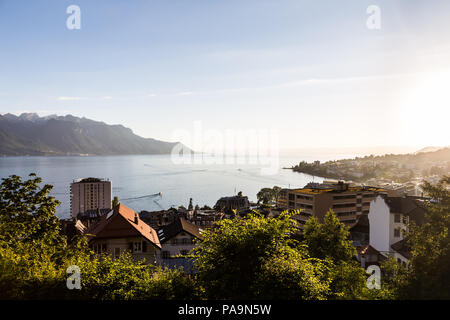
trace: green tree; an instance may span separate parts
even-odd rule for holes
[[[316,217],[312,217],[306,222],[304,232],[305,243],[308,247],[311,256],[322,259],[330,258],[333,262],[342,261],[350,261],[356,256],[356,250],[349,239],[350,233],[348,229],[336,216],[332,210],[329,210],[325,216],[321,224]]]
[[[182,300],[197,299],[200,294],[199,288],[194,283],[194,279],[190,278],[179,269],[172,270],[147,264],[143,261],[134,261],[130,253],[124,253],[117,259],[112,259],[110,255],[104,255],[100,257],[78,259],[73,262],[81,268],[82,290],[71,292],[72,297],[88,299],[109,300],[114,300],[175,299]]]
[[[34,174],[29,174],[30,179],[24,181],[18,176],[14,175],[3,179],[0,188],[0,298],[16,299],[57,297],[58,289],[65,288],[64,280],[68,257],[77,251],[77,241],[74,242],[73,247],[68,245],[66,237],[60,235],[60,227],[59,220],[55,215],[55,211],[59,202],[49,195],[52,185],[38,186],[43,182]]]
[[[55,209],[58,203],[49,193],[53,186],[45,185],[40,189],[41,179],[32,174],[31,179],[23,181],[17,175],[4,179],[0,187],[0,299],[110,299],[187,299],[200,297],[199,287],[195,283],[195,279],[189,277],[180,270],[172,270],[159,268],[139,262],[134,262],[130,254],[125,254],[115,261],[109,255],[95,256],[88,246],[87,238],[79,235],[68,245],[66,237],[60,235],[59,221],[55,214]],[[81,270],[81,290],[68,290],[66,286],[67,275],[66,270],[69,265],[78,265]]]
[[[278,199],[279,192],[281,191],[281,188],[277,186],[272,187],[274,188],[262,188],[257,194],[258,203],[261,203],[266,205],[269,204],[275,204]]]
[[[114,197],[112,201],[112,208],[115,208],[118,204],[119,206],[119,201],[117,196],[114,196]]]
[[[43,181],[32,172],[29,180],[22,181],[21,177],[13,175],[7,178],[3,178],[0,187],[0,242],[13,246],[19,241],[23,243],[45,238],[49,244],[60,241],[61,237],[59,235],[60,227],[59,220],[55,215],[56,208],[60,203],[49,194],[53,186],[45,184],[42,188],[38,185]]]
[[[318,259],[310,259],[304,246],[300,246],[289,237],[296,229],[296,222],[289,213],[284,212],[277,218],[265,218],[257,213],[251,214],[241,219],[225,219],[217,223],[215,230],[203,232],[204,239],[194,251],[195,263],[198,273],[199,282],[205,290],[206,298],[213,299],[315,299],[323,299],[328,293],[329,280],[325,277],[327,267]]]
[[[316,217],[311,217],[305,225],[304,234],[304,244],[307,245],[309,252],[312,257],[328,261],[329,265],[329,276],[332,280],[330,287],[330,293],[329,298],[338,299],[357,299],[372,298],[373,295],[366,286],[366,275],[364,270],[355,259],[356,254],[356,250],[349,239],[350,234],[348,229],[336,216],[331,209],[325,216],[321,224]]]
[[[406,299],[450,299],[450,263],[450,176],[444,176],[435,186],[425,181],[422,187],[425,194],[433,199],[424,203],[427,209],[426,222],[420,226],[411,223],[407,237],[409,246],[411,247],[411,258],[408,265],[408,270],[404,272],[397,272],[394,281],[399,284],[397,292],[399,298]]]

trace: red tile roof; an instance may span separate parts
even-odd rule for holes
[[[107,214],[105,214],[100,218],[99,222],[86,231],[88,235],[89,240],[95,239],[114,238],[141,236],[145,238],[158,248],[162,248],[155,230],[139,218],[138,214],[131,209],[121,204],[120,204]],[[135,221],[137,218],[137,224]]]

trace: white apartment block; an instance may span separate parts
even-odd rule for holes
[[[87,212],[88,211],[94,211],[98,209],[111,209],[112,193],[112,188],[111,181],[97,178],[85,178],[76,180],[70,185],[71,217],[76,218],[78,214]]]

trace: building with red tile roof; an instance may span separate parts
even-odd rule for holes
[[[96,254],[111,254],[113,258],[118,258],[123,252],[130,252],[135,260],[140,260],[144,259],[149,263],[156,263],[158,254],[161,249],[161,245],[157,234],[155,230],[139,218],[139,215],[131,209],[121,204],[119,204],[107,214],[103,215],[97,223],[89,228],[85,233],[88,236],[89,244]]]

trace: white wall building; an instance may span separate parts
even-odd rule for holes
[[[385,197],[379,196],[371,201],[368,217],[369,219],[369,245],[385,256],[392,255],[397,261],[407,265],[409,258],[409,252],[406,241],[404,239],[405,231],[407,231],[407,225],[411,219],[418,224],[424,223],[425,215],[425,211],[413,197]]]
[[[71,217],[76,218],[79,213],[83,213],[91,210],[104,209],[111,209],[112,203],[112,188],[111,181],[95,178],[86,178],[82,179],[79,179],[70,184]]]

